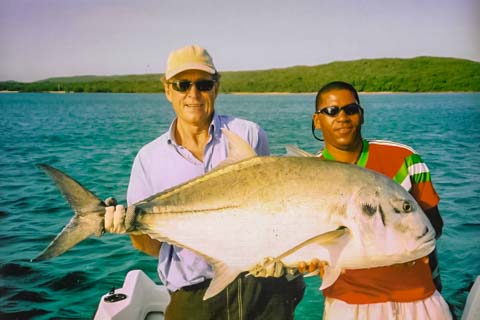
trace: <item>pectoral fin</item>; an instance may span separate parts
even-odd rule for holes
[[[308,246],[314,244],[318,246],[325,246],[329,245],[333,243],[346,234],[348,230],[346,227],[341,227],[335,230],[327,232],[311,238],[288,250],[282,254],[277,257],[274,261],[280,260],[298,251],[303,248]]]
[[[322,283],[320,289],[321,290],[322,290],[329,287],[330,286],[337,280],[341,273],[341,269],[337,267],[338,268],[327,266],[324,271],[325,271],[324,275],[322,279]]]
[[[311,238],[299,244],[274,258],[268,263],[258,264],[250,270],[250,274],[254,275],[257,274],[267,273],[267,269],[271,268],[272,265],[283,260],[286,267],[292,268],[296,268],[299,262],[303,260],[305,261],[309,261],[314,258],[319,258],[316,254],[319,247],[328,248],[337,248],[339,242],[346,243],[346,241],[339,241],[348,234],[348,229],[344,227],[337,228],[338,229],[321,234]],[[338,256],[338,253],[329,254],[329,258]],[[259,267],[264,269],[266,270],[259,270]]]

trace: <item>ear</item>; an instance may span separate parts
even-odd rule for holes
[[[172,100],[172,96],[171,98],[172,93],[172,89],[171,88],[168,84],[164,82],[164,87],[165,95],[167,99],[171,104]]]
[[[215,98],[217,97],[219,90],[220,86],[220,82],[218,79],[215,83],[215,89],[214,87]]]
[[[315,129],[321,129],[321,125],[320,116],[319,114],[313,114],[312,117],[313,124]]]

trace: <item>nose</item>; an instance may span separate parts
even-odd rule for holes
[[[341,111],[337,114],[336,119],[338,121],[350,121],[350,116],[344,111],[346,110],[339,110]]]
[[[188,88],[187,95],[190,97],[196,97],[201,96],[200,90],[198,90],[195,83],[192,83],[192,84],[189,89]]]

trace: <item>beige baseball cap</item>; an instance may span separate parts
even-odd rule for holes
[[[165,79],[168,80],[174,76],[186,70],[199,70],[204,71],[208,73],[213,74],[217,73],[211,57],[207,51],[203,48],[197,45],[190,45],[171,52],[167,60],[167,63],[165,75]]]

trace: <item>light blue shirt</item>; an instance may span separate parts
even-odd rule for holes
[[[134,161],[127,193],[127,201],[129,205],[137,202],[157,193],[201,175],[213,169],[227,157],[228,147],[227,139],[222,133],[220,129],[225,128],[237,134],[250,144],[258,155],[269,155],[269,147],[267,137],[263,129],[254,122],[232,117],[214,114],[210,129],[210,139],[205,147],[203,161],[199,160],[188,150],[176,143],[174,132],[176,120],[172,121],[169,130],[158,138],[142,147],[138,153]],[[158,273],[161,280],[170,291],[175,291],[182,287],[199,283],[213,277],[213,271],[203,258],[189,250],[163,243],[159,253]]]

